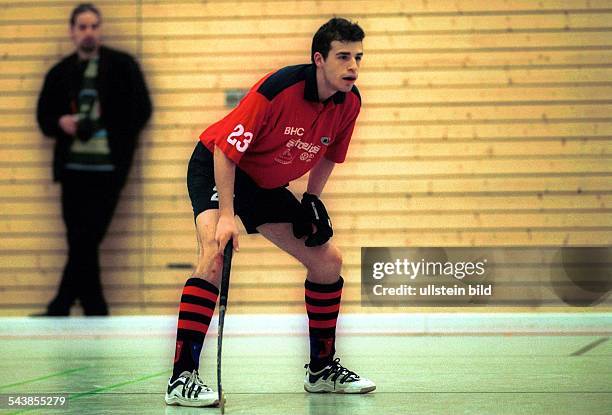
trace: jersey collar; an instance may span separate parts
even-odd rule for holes
[[[319,103],[319,99],[318,92],[316,76],[316,67],[314,64],[310,64],[306,69],[305,74],[305,85],[304,98],[308,101]],[[340,104],[345,101],[346,93],[338,91],[325,101],[326,104],[330,99],[336,104]]]

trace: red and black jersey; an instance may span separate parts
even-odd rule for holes
[[[236,108],[220,121],[207,128],[199,137],[202,142],[211,152],[217,146],[261,187],[274,189],[306,174],[323,156],[337,164],[344,161],[361,103],[359,92],[354,85],[350,93],[337,92],[324,102],[319,101],[316,78],[316,67],[311,64],[286,67],[267,75],[252,87]]]

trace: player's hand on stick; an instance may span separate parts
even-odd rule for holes
[[[298,239],[306,235],[305,246],[310,247],[319,246],[325,244],[333,235],[333,231],[331,221],[326,209],[323,203],[316,195],[308,193],[304,193],[301,203],[309,223],[306,224],[304,220],[297,220],[293,225],[294,234]],[[314,224],[314,230],[312,226]]]
[[[233,238],[233,248],[235,251],[239,251],[238,234],[238,229],[235,220],[233,216],[229,216],[221,215],[218,221],[215,234],[215,239],[218,245],[218,253],[222,256],[225,247],[229,240]]]

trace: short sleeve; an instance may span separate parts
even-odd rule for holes
[[[252,89],[241,101],[238,106],[222,119],[218,122],[212,125],[202,133],[201,138],[208,142],[212,142],[229,158],[235,163],[238,164],[240,160],[249,147],[257,138],[262,128],[269,102],[263,95],[259,94],[256,90]]]

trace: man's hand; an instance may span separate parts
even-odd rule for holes
[[[238,234],[238,230],[234,216],[220,215],[217,225],[215,235],[215,239],[218,245],[218,252],[221,256],[228,241],[233,238],[233,246],[234,250],[239,251]]]
[[[74,136],[76,135],[77,127],[77,122],[78,116],[71,114],[66,114],[59,118],[58,123],[60,127],[67,135]]]
[[[331,221],[324,205],[320,199],[315,195],[308,193],[304,193],[301,203],[303,210],[302,214],[293,222],[293,233],[296,238],[300,238],[307,236],[304,244],[308,247],[319,246],[325,244],[333,235],[333,231]]]

